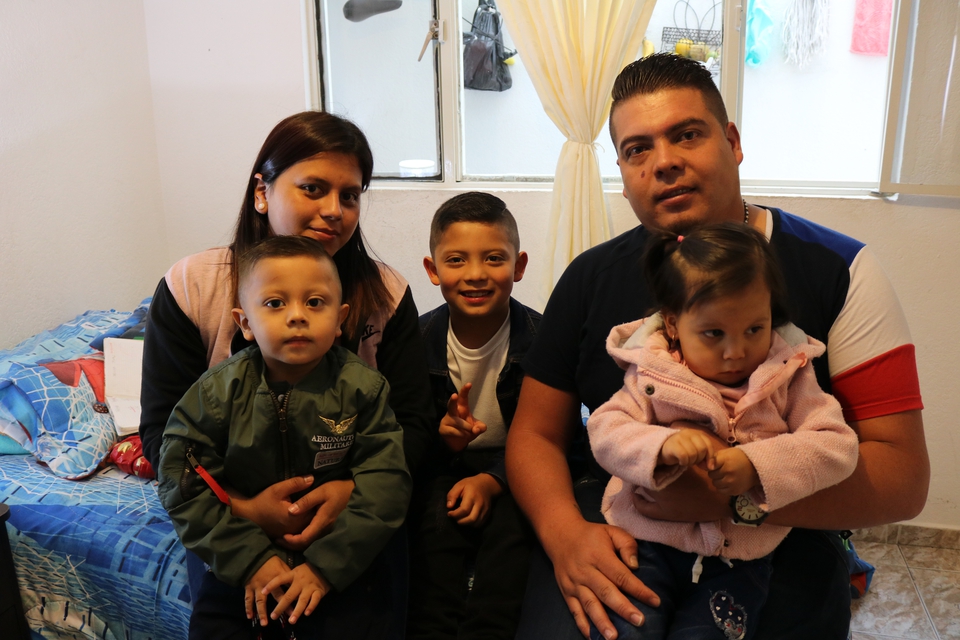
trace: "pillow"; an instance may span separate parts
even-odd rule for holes
[[[28,454],[29,452],[21,446],[14,440],[12,438],[5,435],[0,435],[0,455],[19,455]]]
[[[80,479],[94,472],[107,455],[116,438],[112,415],[98,412],[103,409],[103,356],[91,344],[101,344],[104,337],[138,332],[151,299],[147,297],[134,312],[89,311],[49,331],[42,332],[5,351],[0,351],[0,440],[10,439],[49,467],[54,474],[70,479]]]
[[[36,458],[47,465],[54,474],[69,479],[81,479],[93,473],[108,453],[116,438],[116,433],[111,416],[96,409],[104,406],[91,385],[86,372],[82,368],[74,380],[75,385],[66,384],[45,365],[28,365],[12,363],[0,384],[0,402],[5,412],[16,419],[15,426],[6,421],[0,422],[0,432],[11,437]],[[102,377],[103,362],[88,359],[83,368],[95,369],[97,363]]]

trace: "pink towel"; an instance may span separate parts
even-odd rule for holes
[[[851,52],[856,53],[874,55],[887,55],[890,35],[892,4],[892,0],[857,0],[856,4],[851,48]]]

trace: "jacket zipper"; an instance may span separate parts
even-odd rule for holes
[[[289,453],[287,437],[287,408],[289,400],[290,391],[278,397],[272,389],[270,393],[278,417],[279,425],[279,430],[281,434],[284,480],[288,479],[293,476],[290,470]]]
[[[643,374],[659,380],[663,383],[671,386],[689,391],[708,400],[719,408],[725,417],[727,413],[726,407],[715,398],[695,387],[683,384],[650,370],[644,369]],[[732,417],[727,417],[727,422],[730,432],[726,439],[731,446],[737,446],[740,444],[736,433],[736,427],[740,417],[742,416],[742,412]]]
[[[186,500],[188,484],[189,484],[189,474],[194,472],[193,466],[189,460],[193,457],[194,443],[187,444],[185,455],[185,465],[179,483],[179,488],[182,500]]]
[[[289,479],[292,475],[290,468],[289,454],[287,434],[287,409],[290,395],[293,390],[289,390],[279,398],[273,390],[270,390],[270,395],[277,413],[281,438],[283,461],[283,468],[284,480]],[[286,561],[289,567],[294,568],[294,558],[290,551],[286,551]]]

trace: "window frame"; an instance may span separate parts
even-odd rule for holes
[[[439,26],[439,37],[433,40],[430,51],[435,60],[438,109],[439,178],[374,177],[373,182],[378,189],[516,189],[550,191],[553,186],[553,176],[464,176],[462,108],[464,101],[462,84],[458,26],[462,20],[459,0],[433,0],[434,13]],[[882,134],[881,164],[878,182],[824,182],[741,179],[741,188],[745,195],[764,196],[771,195],[893,198],[897,192],[927,195],[960,195],[960,188],[947,185],[910,185],[891,181],[892,166],[899,149],[898,135],[906,80],[904,70],[910,44],[909,27],[916,0],[896,0],[892,14],[892,39],[889,57],[886,127]],[[741,0],[724,0],[722,69],[720,91],[726,105],[729,119],[741,127],[745,45],[744,12],[746,3]],[[323,109],[324,97],[328,92],[326,76],[323,72],[323,61],[330,58],[322,35],[323,5],[319,0],[301,0],[305,98],[307,109]],[[615,177],[604,177],[605,191],[615,192],[623,188],[621,180]]]
[[[960,184],[954,185],[931,183],[910,183],[894,179],[894,168],[901,158],[904,130],[909,120],[909,97],[916,33],[914,26],[918,18],[919,0],[898,0],[894,4],[892,17],[894,32],[891,42],[891,69],[888,89],[887,118],[883,146],[879,190],[886,195],[897,193],[930,196],[960,196]]]

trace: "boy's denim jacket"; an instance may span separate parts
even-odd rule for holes
[[[497,388],[497,397],[504,423],[509,427],[516,409],[524,374],[521,363],[532,344],[542,315],[510,297],[510,332],[508,352],[505,364],[498,377]],[[432,394],[434,399],[436,414],[434,434],[438,433],[440,420],[446,414],[448,399],[457,391],[449,375],[447,363],[447,335],[449,323],[449,309],[446,303],[420,316],[420,327],[427,359]],[[435,454],[427,464],[434,467],[434,471],[438,471],[440,466],[457,463],[462,454],[452,454],[441,439],[436,437]],[[479,471],[494,475],[503,487],[507,487],[504,458],[504,451],[501,447],[489,460],[489,465]]]

